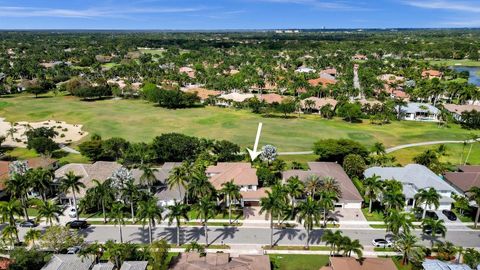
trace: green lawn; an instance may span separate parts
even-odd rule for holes
[[[460,164],[462,156],[463,151],[463,163],[467,155],[470,147],[470,145],[468,145],[464,148],[463,144],[445,144],[447,148],[446,156],[441,156],[440,161],[453,164],[455,165]],[[434,150],[438,148],[438,145],[433,145],[429,146],[422,146],[402,149],[394,152],[390,154],[396,158],[397,162],[403,165],[407,164],[412,163],[413,158],[417,155],[428,149]],[[476,143],[472,145],[472,150],[468,162],[470,164],[480,164],[480,143]]]
[[[269,246],[264,246],[263,248],[267,250],[307,250],[305,246],[274,246],[273,248]],[[308,249],[308,250],[313,251],[330,251],[331,249],[330,247],[326,246],[310,246]]]
[[[391,146],[414,142],[451,139],[460,140],[465,139],[470,132],[462,129],[455,125],[448,129],[439,129],[435,123],[421,123],[409,121],[395,122],[388,125],[373,125],[366,121],[360,124],[350,124],[339,119],[331,120],[323,120],[317,115],[303,115],[299,118],[286,119],[274,117],[267,118],[244,110],[214,107],[171,110],[160,108],[142,100],[107,100],[92,102],[80,101],[77,97],[48,95],[44,97],[36,99],[29,95],[22,95],[11,97],[5,97],[0,100],[0,117],[6,117],[8,121],[40,121],[50,119],[61,120],[74,124],[83,124],[86,131],[99,134],[106,138],[114,136],[122,137],[131,141],[149,141],[154,137],[162,133],[171,132],[176,132],[214,139],[226,139],[239,144],[244,147],[253,145],[258,122],[264,123],[260,142],[260,146],[267,144],[276,145],[280,151],[304,151],[311,150],[313,143],[319,139],[330,138],[349,138],[371,146],[376,141],[382,142],[387,146]]]
[[[85,157],[79,154],[77,154],[67,153],[62,151],[58,151],[54,153],[53,157],[58,159],[60,163],[89,163],[89,160]],[[6,151],[6,155],[22,160],[40,156],[33,150],[29,150],[25,148],[15,148],[10,150]]]
[[[244,219],[243,212],[243,210],[241,209],[232,209],[232,221],[240,220]],[[226,209],[226,212],[222,213],[218,213],[211,219],[228,219],[229,217],[228,213],[228,209]],[[199,219],[198,211],[197,211],[194,209],[193,209],[189,211],[188,214],[189,219]]]
[[[458,60],[448,59],[444,59],[442,60],[433,60],[429,61],[430,63],[431,64],[445,66],[453,66],[457,65],[468,66],[480,66],[480,61],[470,60],[466,59]]]
[[[269,255],[272,262],[274,266],[271,270],[317,270],[322,267],[327,265],[329,261],[329,256],[325,255],[307,255],[277,254]]]
[[[397,267],[398,270],[410,270],[414,269],[412,265],[410,263],[403,265],[402,264],[402,258],[397,256],[392,258],[394,262]]]
[[[369,221],[384,221],[384,216],[382,212],[374,211],[371,212],[373,213],[368,213],[368,208],[363,208],[362,211],[364,215],[368,222]]]

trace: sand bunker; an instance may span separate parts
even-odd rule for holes
[[[68,124],[64,122],[51,120],[40,122],[28,123],[30,122],[20,122],[14,123],[6,122],[4,118],[0,118],[0,136],[5,136],[6,138],[4,145],[15,147],[26,147],[27,143],[27,137],[23,134],[29,129],[33,129],[41,127],[54,128],[54,130],[58,132],[58,136],[54,138],[54,141],[61,144],[68,144],[72,142],[78,141],[89,134],[82,130],[82,125],[76,125]]]

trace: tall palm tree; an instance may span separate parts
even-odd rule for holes
[[[104,223],[107,223],[107,218],[106,205],[107,205],[113,202],[115,198],[114,199],[115,192],[113,188],[112,189],[111,180],[109,179],[105,180],[103,183],[96,179],[93,179],[92,181],[94,185],[91,190],[93,192],[93,196],[99,200],[102,208],[103,220],[104,218]]]
[[[330,230],[325,230],[325,231],[322,236],[322,241],[323,241],[327,244],[325,245],[330,245],[330,256],[332,253],[336,253],[337,247],[339,246],[340,242],[343,238],[342,233],[340,230],[335,230],[337,231],[333,232]]]
[[[341,190],[340,186],[338,182],[335,178],[331,177],[324,177],[321,181],[321,189],[324,191],[333,193],[337,197],[341,197]]]
[[[3,222],[8,222],[9,225],[14,226],[15,226],[15,216],[21,216],[22,214],[22,206],[19,200],[15,199],[13,199],[9,201],[1,201],[0,204],[0,213],[2,221]]]
[[[79,220],[79,217],[77,203],[76,194],[80,192],[80,190],[85,188],[86,187],[84,183],[80,181],[82,177],[80,176],[75,175],[75,173],[71,171],[68,171],[65,176],[61,181],[60,188],[63,192],[67,193],[71,191],[73,195],[73,202],[76,214],[76,219]]]
[[[158,205],[158,201],[155,197],[151,197],[146,200],[139,202],[137,213],[138,218],[144,226],[148,222],[149,232],[149,241],[151,244],[153,240],[152,229],[155,226],[156,222],[161,222],[163,209]]]
[[[439,193],[433,188],[429,188],[431,189],[420,189],[414,197],[416,201],[416,206],[419,206],[423,204],[423,210],[422,219],[425,219],[427,208],[427,206],[430,210],[433,204],[436,210],[439,206],[439,201],[441,197]]]
[[[391,231],[394,235],[398,235],[401,229],[404,232],[410,232],[411,228],[413,228],[413,225],[411,217],[409,213],[401,212],[398,210],[391,209],[393,210],[390,210],[388,215],[384,218],[384,221],[387,226],[387,231]]]
[[[352,241],[348,236],[344,236],[340,241],[339,248],[339,250],[343,250],[344,254],[344,256],[351,257],[352,252],[356,254],[358,258],[362,258],[363,256],[363,247],[360,243],[358,239]]]
[[[134,182],[133,180],[130,180],[125,182],[123,187],[121,191],[124,198],[125,203],[130,205],[131,216],[132,222],[136,223],[135,222],[135,203],[138,199],[140,195],[140,192],[137,186]]]
[[[14,244],[20,242],[18,234],[18,230],[16,226],[8,225],[2,229],[1,234],[3,239],[10,242],[12,246],[12,248],[16,245]]]
[[[476,229],[477,227],[480,215],[480,187],[472,187],[467,193],[470,200],[474,201],[476,203],[477,209],[475,217],[475,221],[474,228]]]
[[[425,233],[428,229],[431,230],[431,244],[433,249],[434,241],[436,238],[437,234],[439,234],[443,237],[445,237],[447,230],[445,225],[444,224],[444,220],[435,220],[431,218],[424,218],[422,222],[422,232]]]
[[[298,205],[298,219],[300,223],[302,223],[307,232],[306,244],[307,250],[309,247],[310,237],[310,233],[314,225],[319,225],[320,217],[321,207],[318,201],[314,201],[310,196],[304,201],[300,202]]]
[[[320,206],[323,211],[323,226],[325,227],[327,226],[327,222],[328,216],[329,211],[335,208],[335,203],[339,200],[337,196],[334,192],[330,192],[322,190],[320,194],[322,198],[320,201]]]
[[[287,182],[285,186],[285,190],[289,196],[290,197],[291,207],[291,217],[293,220],[294,216],[294,215],[296,199],[297,198],[303,195],[304,191],[305,188],[303,182],[297,177],[299,176],[294,176],[287,179]]]
[[[402,253],[402,265],[404,265],[408,263],[411,257],[412,258],[418,257],[419,253],[422,255],[423,251],[421,247],[416,244],[418,240],[416,236],[406,232],[402,232],[401,234],[396,237],[396,241],[394,242],[394,246],[398,251]],[[422,259],[424,258],[424,254],[423,253]]]
[[[46,201],[47,192],[50,190],[54,177],[53,171],[41,168],[37,169],[31,170],[27,173],[27,177],[30,182],[33,189],[39,192],[40,192],[43,201]]]
[[[270,228],[271,232],[270,239],[271,246],[273,246],[273,228],[274,216],[275,216],[279,215],[282,209],[284,208],[277,192],[274,192],[266,191],[268,195],[260,200],[260,204],[261,208],[259,212],[260,214],[267,213],[270,217]]]
[[[188,185],[187,189],[188,189],[190,194],[197,199],[203,197],[211,197],[215,194],[215,190],[211,183],[206,175],[204,170],[198,168],[196,169],[195,169],[192,175],[191,181]]]
[[[28,203],[26,195],[27,191],[30,189],[29,182],[25,175],[24,175],[16,173],[6,182],[6,188],[10,195],[20,200],[22,208],[23,208],[23,213],[26,220],[29,220],[28,211],[27,212],[28,207]]]
[[[385,207],[385,211],[387,212],[393,210],[400,210],[404,208],[405,204],[405,195],[401,192],[393,192],[385,191],[383,195],[383,199],[382,201]]]
[[[306,180],[305,186],[305,190],[309,195],[309,196],[313,198],[318,190],[321,188],[322,184],[322,182],[320,178],[316,175],[309,175]]]
[[[25,235],[24,238],[25,242],[30,243],[28,242],[32,242],[32,245],[35,246],[35,241],[40,239],[42,235],[42,232],[39,230],[34,229],[30,229]]]
[[[38,210],[37,221],[40,221],[43,217],[48,225],[49,223],[51,227],[52,225],[53,227],[53,220],[55,220],[58,224],[59,220],[59,217],[62,213],[62,209],[56,202],[52,201],[47,201],[45,202],[41,201],[38,205]]]
[[[110,220],[114,222],[115,226],[117,226],[118,224],[119,229],[120,243],[123,243],[123,235],[122,228],[125,224],[125,214],[123,210],[124,210],[124,204],[120,202],[115,202],[112,206],[110,210],[109,215]]]
[[[140,181],[142,185],[146,185],[149,189],[151,192],[153,186],[158,180],[155,174],[157,171],[158,173],[158,169],[151,167],[151,165],[147,164],[143,164],[140,167],[141,172],[142,170],[142,174],[140,178]]]
[[[201,219],[203,224],[206,242],[207,247],[209,245],[208,240],[208,229],[207,225],[208,220],[212,218],[216,213],[216,204],[214,200],[214,199],[209,196],[204,196],[206,197],[201,197],[194,206],[194,209],[198,211],[198,217],[196,217]]]
[[[180,239],[180,231],[181,223],[180,219],[189,220],[188,216],[189,206],[175,200],[173,205],[171,205],[167,206],[168,211],[167,215],[169,226],[172,224],[173,220],[175,220],[177,229],[177,246],[181,246]]]
[[[227,203],[226,201],[229,211],[229,222],[231,225],[232,221],[232,211],[231,213],[233,202],[237,202],[241,200],[242,196],[240,193],[240,187],[234,183],[233,178],[231,181],[223,183],[222,186],[221,193],[223,193],[227,198]]]
[[[376,201],[379,197],[383,190],[383,184],[379,176],[375,175],[372,176],[365,179],[364,178],[363,184],[365,191],[365,196],[369,201],[369,214],[370,212],[371,214],[372,210],[373,201]]]
[[[177,187],[180,196],[181,198],[181,190],[182,186],[185,190],[187,187],[187,181],[188,181],[185,168],[182,166],[178,166],[173,168],[167,180],[167,184],[169,188],[170,189],[174,189],[172,188]]]

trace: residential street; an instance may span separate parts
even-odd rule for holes
[[[242,227],[209,227],[209,243],[219,244],[223,243],[228,244],[249,244],[266,245],[270,243],[270,228]],[[87,241],[98,241],[102,242],[112,239],[119,241],[119,233],[118,227],[107,225],[93,225],[90,227],[81,231],[85,236]],[[455,230],[453,229],[447,232],[446,240],[450,241],[456,245],[466,247],[480,247],[480,231]],[[302,245],[305,243],[306,231],[302,228],[297,228],[293,229],[274,230],[274,243],[280,245]],[[357,229],[342,229],[343,233],[353,239],[359,239],[362,245],[366,247],[371,245],[372,239],[385,237],[385,231],[377,229]],[[123,236],[125,241],[139,242],[148,242],[148,227],[142,228],[142,226],[132,225],[128,225],[123,228]],[[201,243],[205,242],[204,232],[203,227],[183,227],[181,235],[183,242],[197,241]],[[154,230],[155,238],[166,238],[169,242],[176,243],[176,227],[160,226]],[[317,245],[324,244],[320,240],[323,229],[316,229],[311,234],[311,244]],[[422,238],[421,232],[417,230],[416,233],[426,246],[430,245],[430,238]],[[20,236],[22,237],[28,229],[20,228]]]

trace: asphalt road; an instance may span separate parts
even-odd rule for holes
[[[208,235],[210,244],[221,244],[222,242],[226,244],[251,244],[266,245],[270,244],[270,228],[240,227],[210,227]],[[87,241],[96,241],[103,242],[111,239],[119,241],[119,232],[118,227],[108,225],[96,226],[94,225],[81,231]],[[305,244],[306,238],[306,231],[302,228],[274,230],[274,243],[280,245],[301,245]],[[447,232],[446,240],[464,247],[480,247],[480,231],[464,230],[451,230]],[[372,239],[385,237],[385,230],[365,229],[342,229],[343,233],[353,239],[359,239],[362,245],[367,246],[371,246]],[[143,228],[140,226],[127,226],[123,227],[123,241],[130,241],[136,243],[144,243],[148,242],[148,227]],[[205,239],[203,227],[184,227],[181,232],[181,238],[182,242],[187,242],[196,241],[200,243],[205,243]],[[160,239],[164,238],[173,243],[176,243],[176,227],[162,227],[154,228],[154,238]],[[311,238],[310,243],[315,245],[324,244],[321,240],[323,229],[316,229],[311,234]],[[431,238],[423,236],[419,230],[415,231],[418,236],[427,246],[431,244]],[[20,237],[22,237],[28,229],[20,228]],[[445,240],[439,237],[438,240]],[[41,227],[38,229],[45,229]]]

